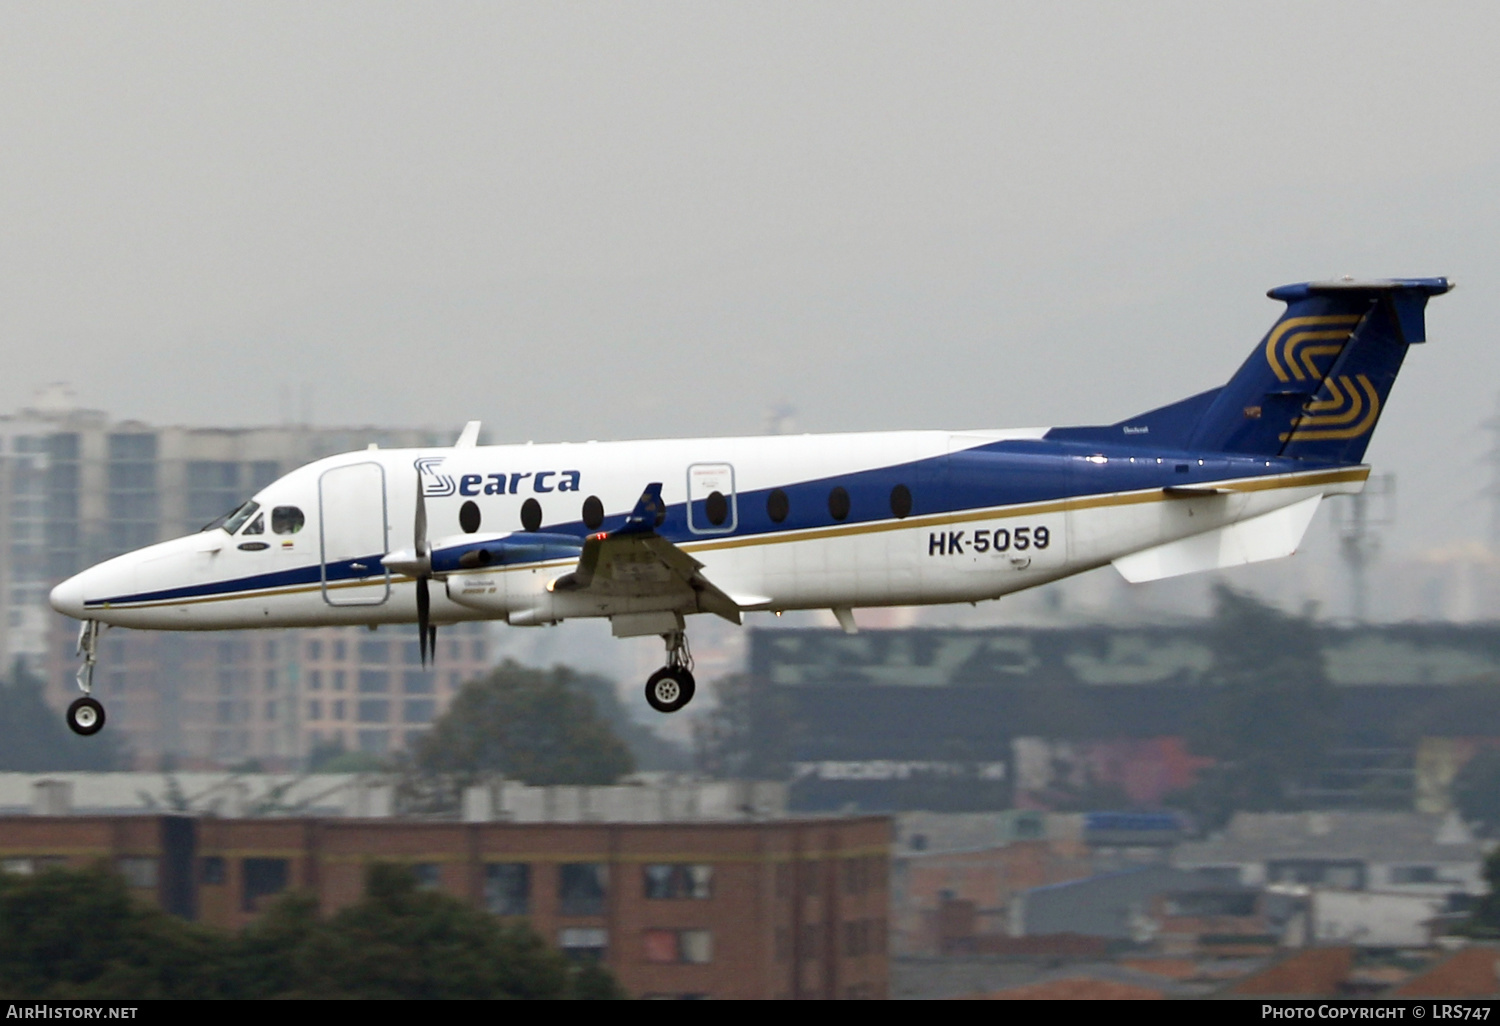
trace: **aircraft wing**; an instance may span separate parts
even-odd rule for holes
[[[713,613],[736,624],[742,623],[741,609],[733,599],[701,574],[703,564],[654,530],[666,510],[660,494],[662,483],[652,483],[646,488],[623,526],[611,532],[591,535],[585,541],[576,569],[553,582],[550,589],[555,592],[577,592],[606,597],[650,597],[680,593],[685,602],[698,610]]]

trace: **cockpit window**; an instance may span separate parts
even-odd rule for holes
[[[251,535],[260,535],[264,533],[265,527],[265,521],[264,514],[257,514],[248,526],[243,530],[242,534],[246,536]]]
[[[216,521],[207,526],[203,530],[209,530],[221,526],[232,536],[260,507],[255,501],[251,500],[246,502],[231,514]]]
[[[304,514],[299,508],[292,506],[279,506],[272,509],[271,524],[274,533],[280,535],[290,535],[295,534],[303,528],[305,521]]]

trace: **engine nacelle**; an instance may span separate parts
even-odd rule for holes
[[[467,535],[442,540],[434,544],[431,554],[431,572],[435,574],[518,563],[558,559],[576,559],[582,550],[585,539],[572,535],[534,532],[515,532],[493,535]]]

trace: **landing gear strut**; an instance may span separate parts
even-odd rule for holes
[[[691,701],[695,693],[695,681],[691,671],[692,657],[688,646],[685,632],[679,630],[662,635],[667,649],[667,665],[652,674],[645,685],[645,693],[648,704],[659,713],[671,713],[680,710]]]
[[[106,718],[103,705],[91,696],[92,677],[97,658],[98,638],[101,626],[98,621],[88,620],[81,625],[77,643],[77,654],[83,657],[83,663],[76,674],[77,683],[84,696],[74,701],[66,711],[66,722],[74,733],[84,736],[95,734],[103,728]]]

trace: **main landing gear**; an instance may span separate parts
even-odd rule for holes
[[[84,736],[90,736],[100,731],[105,725],[106,717],[103,705],[91,696],[92,676],[97,659],[97,650],[100,625],[97,621],[87,620],[81,625],[77,645],[77,654],[83,657],[84,662],[77,672],[77,682],[84,695],[71,704],[66,713],[67,724],[74,733]]]
[[[645,686],[646,700],[651,707],[660,713],[673,713],[688,705],[695,693],[695,680],[691,671],[692,659],[685,632],[679,630],[662,635],[667,649],[667,665],[652,674]]]

